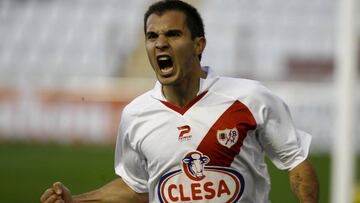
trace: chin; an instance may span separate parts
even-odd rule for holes
[[[175,81],[166,79],[159,79],[159,81],[162,85],[167,86],[174,85],[175,83]]]
[[[175,85],[177,82],[176,78],[172,77],[165,78],[160,76],[159,78],[158,76],[158,81],[163,85],[167,85],[167,86],[171,85]]]
[[[158,81],[163,85],[173,85],[177,83],[178,81],[178,75],[176,74],[166,77],[162,76],[159,74],[157,76]]]

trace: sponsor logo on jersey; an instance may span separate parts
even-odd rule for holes
[[[218,130],[217,133],[217,139],[220,144],[226,147],[230,148],[237,143],[237,142],[239,138],[239,133],[237,129],[235,128],[233,128],[231,129]]]
[[[177,128],[180,132],[179,133],[178,139],[180,142],[190,140],[192,137],[193,136],[189,134],[191,130],[191,127],[188,125],[183,125],[185,126],[181,126]]]
[[[210,160],[208,156],[202,154],[202,153],[195,151],[197,152],[191,152],[186,155],[182,160],[182,167],[183,171],[187,176],[189,178],[192,180],[199,181],[205,178],[204,171],[204,166],[209,163]]]
[[[240,198],[244,190],[245,185],[243,176],[237,171],[230,168],[214,166],[206,166],[210,161],[209,157],[198,151],[194,151],[186,154],[181,161],[181,169],[169,172],[161,177],[158,187],[158,195],[160,202],[164,203],[177,202],[211,202],[216,203],[221,202],[228,203],[237,202]]]

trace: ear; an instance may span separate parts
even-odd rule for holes
[[[206,156],[206,160],[205,162],[207,165],[210,161],[209,157]]]
[[[204,51],[206,44],[206,38],[204,37],[197,37],[194,39],[194,43],[195,53],[197,55],[203,54],[201,53]]]
[[[186,158],[183,159],[183,161],[186,165],[187,164],[191,161],[191,159],[186,157]]]
[[[204,155],[202,158],[202,162],[205,164],[208,164],[210,162],[210,158],[208,156]]]

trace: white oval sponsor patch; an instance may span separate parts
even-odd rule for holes
[[[243,193],[245,184],[243,176],[237,171],[230,168],[213,166],[203,166],[206,164],[202,164],[202,168],[200,163],[209,163],[208,157],[204,155],[200,152],[196,151],[187,154],[182,162],[182,170],[176,170],[163,175],[158,186],[158,196],[161,203],[180,202],[224,202],[228,203],[237,202]],[[193,159],[185,159],[188,157],[193,157]],[[190,170],[194,167],[194,171]],[[203,160],[202,157],[206,157]],[[192,165],[198,165],[195,167]]]

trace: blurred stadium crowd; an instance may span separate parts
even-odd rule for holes
[[[134,97],[151,88],[155,80],[144,50],[143,23],[143,14],[151,0],[133,0],[129,1],[103,0],[0,0],[0,140],[24,140],[74,142],[97,142],[106,143],[113,142],[122,107]],[[240,0],[187,0],[198,7],[204,18],[207,40],[207,47],[201,64],[211,66],[217,74],[260,80],[277,93],[288,103],[295,122],[298,127],[313,134],[312,152],[328,152],[334,136],[336,120],[334,82],[336,71],[334,67],[335,44],[336,36],[337,0],[315,0],[310,2],[298,0],[270,0],[262,1]],[[360,94],[353,96],[357,103],[357,123],[360,123]],[[360,144],[360,137],[356,135],[356,141]],[[360,135],[360,124],[356,134]],[[356,149],[360,152],[359,144]]]

